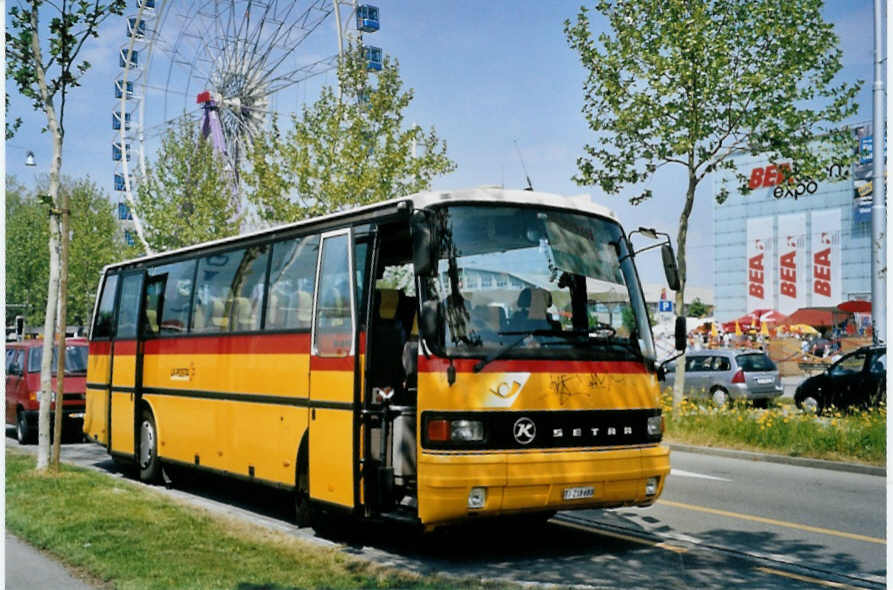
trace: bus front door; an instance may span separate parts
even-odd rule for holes
[[[316,501],[353,509],[356,504],[356,473],[357,441],[355,413],[356,361],[357,352],[355,278],[351,229],[343,229],[322,234],[317,271],[311,341],[310,375],[309,462],[309,497]]]
[[[110,433],[109,450],[112,454],[127,457],[135,457],[135,401],[139,391],[141,364],[141,354],[139,335],[139,320],[142,315],[141,306],[145,273],[141,271],[122,275],[118,305],[117,324],[111,346],[112,360],[112,373],[108,421]]]

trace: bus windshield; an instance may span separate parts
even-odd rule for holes
[[[423,300],[437,299],[443,320],[443,349],[447,356],[525,358],[554,358],[587,360],[614,359],[653,359],[655,355],[643,297],[631,255],[619,224],[590,215],[555,209],[508,206],[459,205],[435,209],[433,215],[441,246],[436,277],[422,279]]]

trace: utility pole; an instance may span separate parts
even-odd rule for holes
[[[873,95],[872,148],[873,173],[872,178],[872,256],[871,260],[872,292],[872,331],[874,344],[886,342],[886,196],[884,177],[885,161],[885,90],[882,76],[884,63],[883,48],[883,25],[884,21],[883,8],[883,0],[874,0],[874,72]]]

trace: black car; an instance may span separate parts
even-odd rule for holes
[[[863,347],[842,357],[822,373],[806,379],[797,387],[794,398],[798,407],[806,411],[819,413],[832,406],[839,409],[854,407],[875,407],[882,401],[886,402],[886,347],[882,345]]]

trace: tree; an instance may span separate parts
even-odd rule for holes
[[[687,316],[698,318],[705,317],[709,314],[709,309],[699,298],[695,298],[689,306],[688,312]]]
[[[64,137],[64,114],[69,91],[79,85],[79,78],[91,67],[88,61],[78,61],[78,56],[87,41],[98,36],[98,28],[109,15],[122,13],[127,0],[113,0],[106,4],[84,0],[76,2],[46,3],[51,7],[42,9],[43,0],[29,0],[9,9],[9,31],[6,36],[7,76],[15,80],[18,91],[32,102],[34,108],[45,113],[53,147],[47,199],[51,205],[50,214],[48,297],[44,321],[44,337],[41,374],[37,469],[45,470],[49,462],[49,415],[51,380],[52,339],[50,335],[55,333],[58,351],[57,396],[61,399],[63,394],[66,312],[67,266],[70,205],[64,192],[60,198],[59,187]],[[58,470],[59,442],[61,438],[62,404],[57,404],[53,453],[53,466]],[[40,15],[52,10],[56,16],[50,19],[45,61],[40,39]],[[16,131],[14,126],[6,128],[7,138]]]
[[[349,50],[338,66],[339,90],[328,86],[323,88],[317,102],[303,108],[301,117],[291,116],[291,127],[282,135],[278,121],[274,119],[271,132],[257,138],[247,157],[250,167],[242,176],[250,198],[261,219],[269,223],[292,221],[393,198],[427,189],[435,176],[455,170],[455,163],[446,156],[446,142],[439,139],[433,128],[426,133],[416,124],[404,129],[404,111],[413,98],[413,90],[403,90],[396,61],[385,58],[374,88],[362,48]]]
[[[834,85],[834,77],[841,68],[841,55],[832,26],[821,17],[822,0],[662,0],[598,0],[595,8],[608,19],[610,31],[593,40],[587,8],[581,8],[574,22],[565,21],[565,35],[587,71],[583,112],[596,143],[584,146],[574,181],[583,185],[597,185],[608,194],[617,194],[627,185],[637,185],[637,193],[629,199],[635,205],[653,196],[650,189],[640,188],[665,164],[679,164],[687,170],[687,186],[678,227],[677,258],[681,286],[676,295],[676,309],[683,309],[688,221],[697,188],[706,175],[721,169],[734,172],[743,192],[748,190],[745,176],[737,171],[731,155],[741,151],[767,154],[774,165],[783,159],[795,161],[796,169],[783,171],[785,182],[796,182],[798,178],[825,179],[830,163],[848,161],[851,149],[849,132],[834,125],[856,112],[854,97],[862,83]],[[675,369],[674,405],[680,402],[684,386],[684,359],[680,358]],[[721,203],[727,195],[724,191],[717,196]],[[814,149],[820,140],[824,148]]]
[[[152,249],[158,251],[168,250],[206,241],[238,234],[241,220],[238,195],[233,186],[232,177],[223,158],[216,154],[211,143],[201,136],[197,125],[183,117],[165,133],[154,163],[147,171],[147,177],[140,184],[135,202],[135,212],[142,220],[146,239]]]
[[[90,179],[74,179],[62,176],[59,191],[68,193],[72,209],[71,223],[72,231],[69,265],[69,285],[66,307],[77,325],[89,324],[102,267],[128,257],[127,248],[116,222],[113,205],[99,187]],[[47,205],[37,197],[45,191],[45,184],[30,192],[12,178],[8,178],[6,209],[6,254],[7,274],[6,293],[7,301],[15,304],[26,303],[30,305],[26,320],[31,326],[39,322],[44,313],[47,292],[39,285],[46,285],[49,274],[49,254],[44,246],[50,237],[46,221],[49,214]]]
[[[36,197],[32,194],[14,178],[7,177],[6,182],[6,301],[8,305],[22,305],[27,307],[14,307],[16,315],[24,315],[29,325],[36,325],[44,317],[47,293],[46,288],[49,271],[49,253],[46,247],[48,240],[47,207],[37,201]]]

